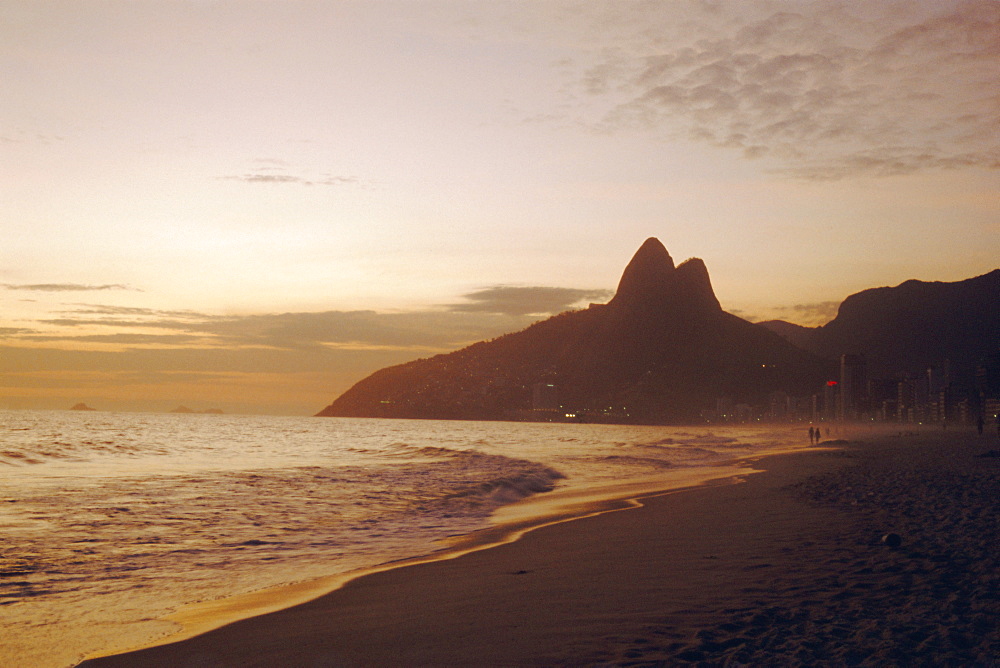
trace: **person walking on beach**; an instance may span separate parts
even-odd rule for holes
[[[810,426],[809,429],[809,435],[810,445],[814,444],[815,431],[814,427]]]

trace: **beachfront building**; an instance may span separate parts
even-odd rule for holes
[[[1000,351],[981,360],[977,366],[975,377],[976,391],[981,414],[986,419],[996,422],[1000,415]]]
[[[861,418],[867,409],[867,365],[863,355],[846,354],[841,356],[840,363],[840,374],[837,417],[841,420],[857,420]]]

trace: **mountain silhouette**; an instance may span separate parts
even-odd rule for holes
[[[796,347],[774,333],[723,311],[713,291],[707,267],[696,257],[676,266],[665,247],[654,237],[645,241],[624,270],[617,290],[610,302],[554,316],[520,331],[450,353],[385,368],[360,381],[318,414],[322,416],[463,419],[503,419],[532,408],[533,389],[539,384],[553,387],[562,409],[609,421],[655,423],[691,421],[722,397],[738,402],[760,402],[775,390],[798,396],[814,393],[833,370],[833,365]]]
[[[836,318],[822,327],[807,328],[780,321],[767,321],[758,325],[781,335],[794,344],[824,358],[835,359],[844,354],[863,354],[867,360],[869,378],[899,377],[911,374],[922,374],[930,367],[941,369],[946,359],[951,367],[952,380],[960,387],[970,388],[977,361],[1000,352],[1000,268],[984,275],[956,282],[928,282],[909,280],[895,287],[872,288],[849,296],[840,306]]]

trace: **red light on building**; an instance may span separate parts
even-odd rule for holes
[[[836,381],[832,381],[832,380],[827,382],[827,386],[835,386],[839,383]]]

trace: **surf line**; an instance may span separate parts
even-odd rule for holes
[[[679,493],[698,488],[742,483],[747,476],[762,471],[753,465],[763,458],[783,451],[763,453],[711,467],[672,472],[641,481],[543,493],[497,508],[491,518],[493,526],[438,540],[446,546],[423,555],[404,558],[328,576],[274,586],[248,593],[185,605],[159,619],[179,627],[154,640],[134,645],[111,647],[86,654],[80,661],[121,654],[183,641],[209,632],[235,622],[300,605],[334,592],[353,580],[395,569],[458,558],[467,554],[514,542],[532,531],[553,525],[619,511],[643,507],[643,499]]]

